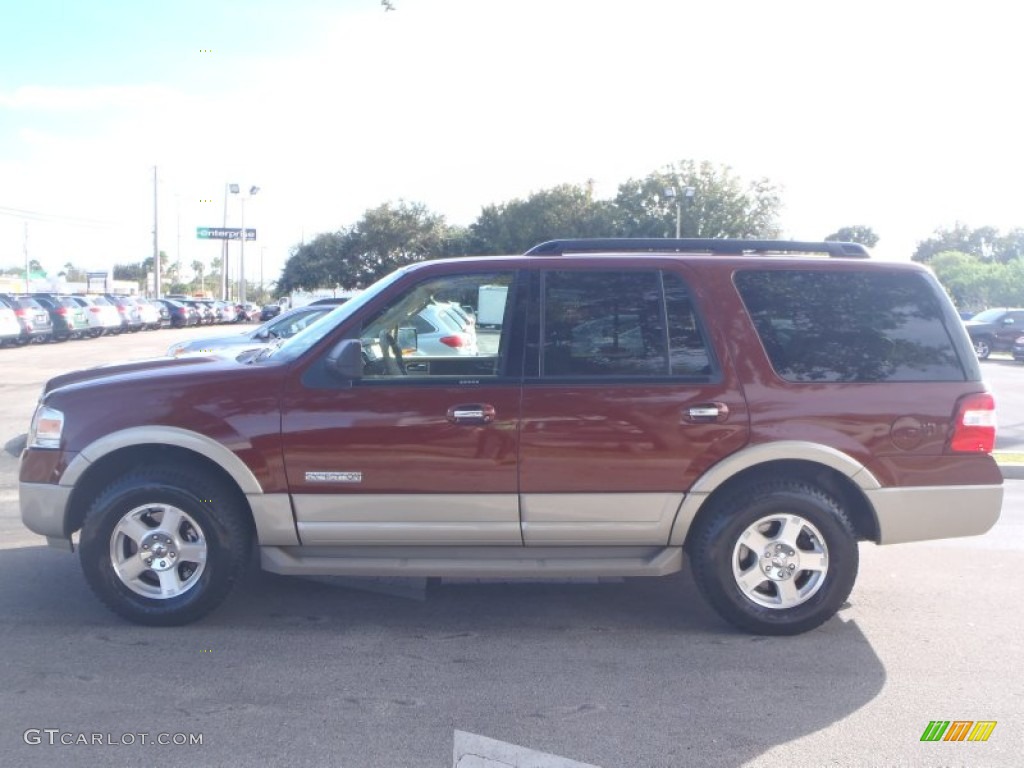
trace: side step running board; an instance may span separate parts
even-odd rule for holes
[[[371,548],[263,546],[260,551],[263,570],[284,575],[379,576],[501,578],[529,577],[534,578],[661,576],[682,570],[683,552],[681,547],[388,547]]]

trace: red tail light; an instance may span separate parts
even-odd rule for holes
[[[100,307],[94,306],[90,306],[88,311],[95,313],[100,313],[101,311]]]
[[[14,309],[15,313],[18,317],[24,317],[26,314],[26,310],[23,308],[16,308],[15,311]]]
[[[466,342],[462,336],[454,335],[441,337],[438,341],[452,348],[460,348],[464,346]]]
[[[60,316],[65,316],[69,313],[68,312],[67,308],[63,307],[61,307],[56,310],[57,314],[62,315]]]
[[[950,450],[957,452],[991,453],[994,448],[996,436],[996,418],[994,397],[988,393],[964,396],[958,403],[952,436],[950,442]]]

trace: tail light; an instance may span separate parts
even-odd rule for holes
[[[100,307],[96,306],[89,306],[89,311],[93,313],[100,313],[101,311]]]
[[[18,307],[14,310],[16,315],[19,317],[25,317],[26,313],[26,309]]]
[[[994,397],[988,393],[964,396],[958,401],[950,447],[953,452],[991,453],[994,448],[996,436],[996,418]]]
[[[464,336],[454,335],[440,337],[439,341],[448,346],[454,348],[462,348],[466,343]]]
[[[65,316],[69,313],[68,312],[67,308],[63,307],[59,307],[56,311],[58,315]]]

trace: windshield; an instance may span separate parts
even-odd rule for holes
[[[336,328],[371,300],[380,292],[399,279],[410,267],[403,267],[386,276],[355,297],[340,305],[292,337],[272,344],[249,361],[254,363],[273,358],[276,361],[290,361],[295,360]]]

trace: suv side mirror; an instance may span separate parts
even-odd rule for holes
[[[363,376],[363,367],[362,344],[358,339],[345,339],[338,343],[328,354],[325,361],[327,370],[339,378],[349,381],[359,379]]]

